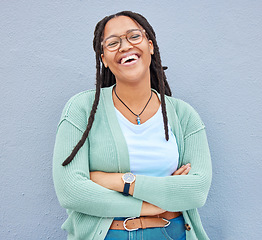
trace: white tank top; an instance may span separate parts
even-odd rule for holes
[[[136,125],[132,123],[128,120],[115,108],[117,117],[128,147],[130,163],[130,169],[133,174],[138,175],[143,175],[160,177],[169,176],[177,169],[179,156],[177,144],[176,139],[173,133],[172,133],[170,125],[168,125],[169,137],[169,141],[166,141],[165,136],[163,119],[160,106],[157,113],[145,122],[140,125]]]

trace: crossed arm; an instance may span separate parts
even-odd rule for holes
[[[113,190],[118,192],[122,192],[124,187],[124,184],[122,180],[123,173],[109,173],[98,171],[93,171],[95,172],[90,172],[90,179],[97,184],[108,189]],[[143,216],[147,216],[160,214],[166,211],[152,204],[143,201],[140,215]],[[172,175],[186,175],[190,172],[191,166],[189,162],[187,165],[184,165],[173,173]],[[132,183],[129,190],[129,195],[133,195],[135,185],[135,181],[134,183]]]

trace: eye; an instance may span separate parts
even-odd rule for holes
[[[105,43],[105,46],[109,48],[114,48],[118,46],[120,42],[120,39],[119,38],[114,36],[115,37],[108,38]]]
[[[129,38],[131,40],[136,40],[140,38],[142,36],[140,34],[134,33],[136,34],[132,34]]]
[[[109,41],[111,42],[107,43],[107,47],[109,47],[109,48],[117,46],[119,43],[119,41]]]

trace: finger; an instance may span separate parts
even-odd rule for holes
[[[171,175],[180,175],[185,169],[185,165],[182,166]]]
[[[187,175],[189,172],[191,168],[189,165],[182,174],[181,172],[181,175]]]
[[[171,175],[181,175],[187,168],[188,167],[192,166],[191,165],[190,163],[187,164],[182,166],[176,171]]]

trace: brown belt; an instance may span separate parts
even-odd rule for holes
[[[142,229],[157,227],[165,227],[169,225],[170,223],[168,220],[175,218],[181,215],[183,213],[179,212],[164,212],[163,214],[147,217],[127,218],[127,219],[123,221],[117,220],[113,220],[112,225],[111,224],[110,229],[117,230],[125,230],[130,231],[137,230],[141,228]]]

